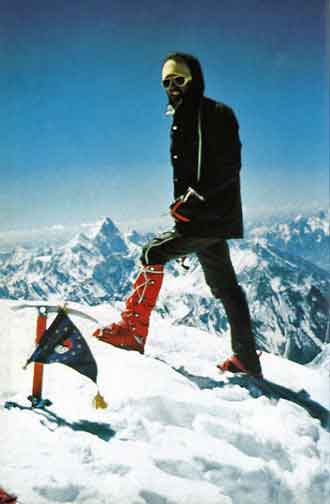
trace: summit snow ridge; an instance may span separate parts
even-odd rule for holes
[[[18,495],[18,502],[38,504],[73,503],[78,504],[318,504],[326,501],[330,491],[330,436],[322,421],[303,405],[313,403],[323,415],[329,408],[329,375],[320,369],[312,369],[266,353],[261,357],[266,379],[277,385],[277,397],[262,390],[253,380],[243,377],[218,374],[215,364],[228,353],[228,338],[220,347],[217,335],[183,326],[174,326],[156,313],[152,320],[151,335],[144,356],[112,347],[90,337],[95,326],[92,322],[72,317],[89,344],[98,365],[98,384],[109,405],[108,410],[94,411],[90,403],[95,394],[95,386],[91,381],[66,366],[55,364],[44,366],[44,396],[52,400],[53,405],[45,410],[30,410],[26,397],[31,393],[32,369],[21,369],[33,346],[36,313],[30,310],[15,312],[11,309],[18,302],[0,300],[0,327],[2,350],[0,357],[0,399],[18,403],[22,407],[9,410],[0,407],[1,484],[8,492]],[[100,305],[88,308],[89,313],[98,319],[119,315],[113,309]],[[182,368],[180,373],[172,368]],[[299,397],[299,404],[292,400]]]

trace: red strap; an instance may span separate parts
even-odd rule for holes
[[[178,213],[177,214],[177,209],[185,202],[182,200],[178,200],[173,206],[171,209],[171,215],[176,219],[183,222],[190,222],[190,219]]]

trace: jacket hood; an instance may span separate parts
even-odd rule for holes
[[[199,60],[195,57],[190,54],[178,52],[174,52],[167,55],[163,62],[164,66],[165,62],[171,59],[176,59],[182,61],[187,65],[191,72],[192,78],[191,86],[187,94],[188,98],[189,94],[193,101],[199,101],[204,94],[205,87],[205,83],[202,69]]]

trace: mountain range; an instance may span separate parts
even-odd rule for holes
[[[327,340],[327,327],[329,312],[329,295],[330,275],[328,267],[329,234],[327,230],[328,215],[325,211],[308,217],[298,216],[286,222],[273,223],[269,226],[257,226],[249,230],[248,239],[231,242],[232,259],[240,281],[247,294],[252,316],[258,347],[301,363],[308,363],[319,354]],[[0,254],[0,297],[6,299],[63,300],[95,305],[109,302],[120,307],[122,301],[128,293],[139,266],[140,245],[152,235],[144,235],[135,231],[123,234],[110,218],[105,218],[87,233],[81,233],[69,242],[56,247],[45,246],[34,249],[18,247],[10,251]],[[188,272],[175,262],[168,265],[157,309],[160,315],[171,320],[173,324],[200,328],[218,334],[220,338],[228,335],[228,325],[221,303],[213,298],[205,283],[201,269],[194,256],[188,260],[189,268]]]
[[[330,239],[329,226],[330,212],[321,210],[310,215],[304,215],[300,214],[286,219],[272,220],[269,225],[259,224],[252,224],[249,233],[249,238],[256,238],[261,237],[267,239],[272,245],[293,255],[304,258],[330,272]]]

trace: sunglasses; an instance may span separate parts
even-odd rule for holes
[[[162,82],[163,87],[166,89],[170,88],[171,84],[173,85],[173,84],[178,87],[184,87],[191,81],[191,77],[187,77],[179,75],[173,77],[164,79]]]

